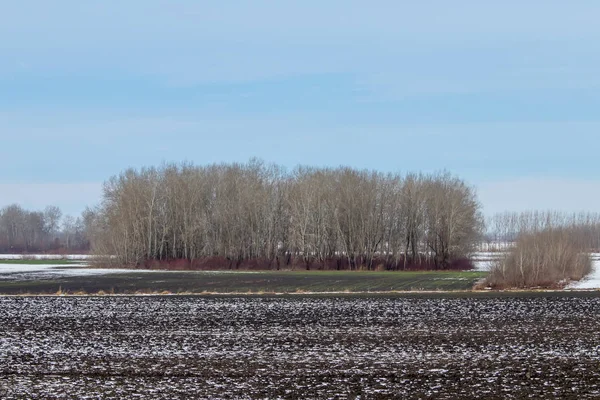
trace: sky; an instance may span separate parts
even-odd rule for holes
[[[486,2],[473,0],[373,1],[342,0],[264,1],[172,1],[144,0],[88,2],[74,0],[36,1],[4,1],[0,8],[0,206],[16,202],[37,210],[51,203],[70,215],[101,202],[102,182],[127,168],[186,161],[201,164],[250,160],[255,157],[291,168],[297,165],[347,166],[385,171],[451,171],[477,188],[485,214],[536,209],[600,211],[600,2],[593,0],[572,2],[548,0]]]

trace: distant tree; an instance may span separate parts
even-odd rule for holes
[[[530,233],[534,233],[553,228],[574,228],[571,233],[577,236],[578,240],[584,242],[583,245],[591,251],[600,251],[600,213],[583,212],[577,213],[570,213],[554,211],[546,211],[532,210],[534,211],[516,212],[506,212],[497,214],[490,217],[487,222],[487,235],[496,241],[501,242],[513,242],[521,235]]]
[[[44,210],[43,214],[44,224],[44,228],[45,232],[52,235],[59,231],[61,218],[62,218],[62,211],[56,206],[47,206]]]
[[[42,211],[35,211],[27,210],[16,204],[13,204],[0,209],[0,252],[7,253],[25,253],[55,251],[62,247],[64,238],[68,242],[67,247],[84,251],[89,250],[89,241],[83,228],[83,220],[79,218],[68,217],[61,225],[62,212],[57,206],[48,206]],[[68,235],[64,228],[68,230]]]

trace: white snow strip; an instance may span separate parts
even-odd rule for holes
[[[85,260],[90,259],[95,257],[93,255],[77,254],[65,255],[43,254],[29,254],[25,255],[21,254],[0,254],[0,260],[26,260],[30,259],[41,260],[61,260],[65,259],[70,260]]]
[[[0,261],[0,280],[17,280],[15,281],[41,279],[55,277],[84,276],[131,273],[135,271],[136,273],[153,272],[163,272],[160,271],[121,269],[91,268],[86,264],[82,263],[65,265],[55,264],[2,264]]]
[[[66,265],[54,264],[2,264],[0,261],[0,274],[7,273],[26,273],[33,272],[50,271],[56,269],[66,269],[75,270],[87,267],[87,264],[70,264]]]

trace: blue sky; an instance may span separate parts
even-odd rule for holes
[[[489,2],[473,1],[280,1],[119,1],[88,2],[59,0],[51,2],[20,0],[1,5],[0,20],[0,206],[16,201],[32,209],[55,203],[71,214],[99,201],[102,181],[126,168],[186,160],[200,164],[225,161],[245,161],[254,156],[290,167],[300,164],[331,166],[343,165],[387,171],[423,171],[450,170],[477,186],[486,213],[537,208],[600,211],[600,24],[600,2],[592,1],[571,2],[547,0]]]

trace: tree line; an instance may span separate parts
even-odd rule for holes
[[[27,210],[16,204],[13,204],[0,209],[0,253],[30,253],[43,252],[86,252],[90,250],[90,243],[86,231],[90,221],[90,213],[85,212],[79,218],[68,215],[63,216],[62,210],[55,206],[49,206],[42,210]]]
[[[522,212],[509,212],[499,213],[489,218],[486,222],[486,240],[491,243],[512,243],[517,241],[520,236],[551,230],[561,229],[568,230],[572,239],[577,241],[581,247],[589,251],[600,251],[600,213],[590,212],[575,212],[571,213],[556,211],[548,211],[533,210]]]
[[[483,221],[475,190],[461,179],[446,172],[431,174],[388,174],[345,167],[333,168],[298,167],[289,172],[277,165],[267,165],[258,159],[247,163],[219,164],[200,166],[185,164],[127,170],[105,182],[102,201],[92,212],[89,233],[96,253],[113,255],[118,264],[141,266],[163,265],[183,259],[189,267],[254,268],[365,269],[465,268],[458,262],[467,258],[482,235]]]

